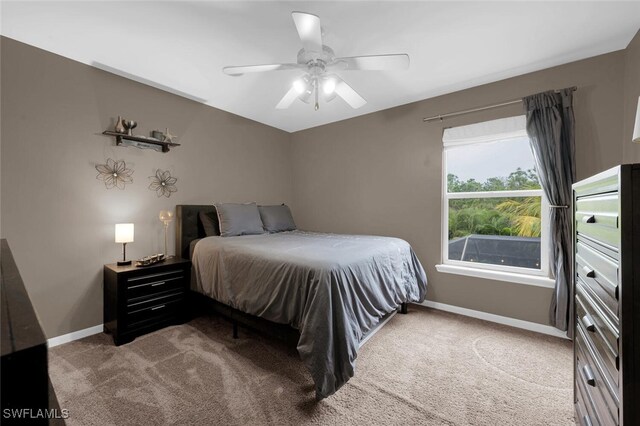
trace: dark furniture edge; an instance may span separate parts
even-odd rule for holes
[[[6,239],[1,239],[0,244],[0,276],[1,288],[0,295],[3,313],[2,320],[1,352],[2,356],[48,343],[23,282],[13,256]]]
[[[198,216],[200,212],[210,213],[215,211],[213,204],[207,205],[176,205],[176,223],[175,252],[177,256],[190,260],[190,243],[196,239],[205,237],[204,230],[199,220]]]

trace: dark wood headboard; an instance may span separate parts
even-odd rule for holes
[[[201,222],[198,217],[199,212],[203,211],[207,213],[216,211],[214,205],[176,205],[176,237],[175,241],[176,247],[175,254],[185,259],[190,259],[190,244],[193,240],[205,237],[205,233]]]

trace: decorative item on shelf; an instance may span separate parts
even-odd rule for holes
[[[162,210],[159,214],[159,219],[163,222],[164,226],[164,252],[165,256],[169,257],[168,254],[168,227],[170,223],[173,219],[174,213],[170,210]]]
[[[115,132],[118,133],[125,133],[125,129],[122,121],[121,116],[118,116],[117,121],[115,127]]]
[[[177,135],[173,135],[170,133],[168,128],[167,127],[164,133],[164,140],[167,142],[173,143],[173,140],[177,138]]]
[[[632,138],[632,141],[636,143],[640,143],[640,96],[638,99],[637,109],[636,113],[634,130]]]
[[[152,133],[152,137],[158,140],[163,142],[167,140],[166,139],[165,133],[164,133],[161,131],[157,130],[153,130]],[[171,141],[166,141],[168,142],[170,142]]]
[[[166,256],[163,254],[156,254],[148,256],[147,256],[140,259],[136,260],[135,266],[138,267],[150,266],[151,265],[156,264],[165,260]]]
[[[151,131],[151,136],[133,135],[132,131],[137,125],[136,121],[121,119],[119,115],[115,131],[108,130],[101,133],[104,135],[116,137],[116,145],[131,146],[142,149],[151,149],[164,153],[169,152],[171,147],[180,146],[180,144],[172,141],[177,137],[168,133],[168,128],[166,134],[158,130]],[[117,126],[120,123],[121,128]]]
[[[115,242],[123,244],[122,254],[123,252],[123,260],[117,262],[118,267],[119,266],[131,265],[131,260],[126,260],[126,244],[134,241],[134,223],[123,223],[115,225]]]
[[[106,164],[97,164],[95,167],[98,172],[96,178],[103,181],[107,189],[111,189],[116,187],[120,189],[124,189],[126,184],[133,182],[132,175],[134,170],[127,168],[124,160],[116,161],[110,158],[108,158]]]
[[[152,181],[148,188],[151,190],[156,191],[158,197],[164,196],[168,198],[173,193],[178,191],[175,185],[177,181],[177,178],[171,176],[170,172],[168,170],[164,171],[157,169],[155,175],[149,177]]]
[[[123,119],[122,122],[123,125],[126,131],[126,134],[129,136],[133,136],[132,134],[132,130],[137,127],[137,123],[138,124],[136,121]]]

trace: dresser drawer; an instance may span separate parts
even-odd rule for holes
[[[585,333],[579,324],[576,328],[576,340],[575,344],[576,356],[576,370],[575,374],[578,385],[584,389],[584,393],[593,403],[594,410],[597,414],[597,418],[602,425],[618,425],[618,410],[619,402],[616,389],[608,382],[602,373],[600,362],[596,360],[597,356],[587,342]]]
[[[617,320],[618,316],[618,297],[619,273],[618,262],[614,259],[599,251],[594,247],[578,239],[576,250],[576,273],[587,287],[593,292],[611,316]]]
[[[147,298],[151,298],[162,293],[179,291],[184,289],[184,278],[181,271],[178,273],[173,272],[168,274],[157,274],[157,276],[153,276],[153,280],[148,279],[151,277],[145,277],[144,282],[134,281],[128,280],[126,294],[127,303]]]
[[[617,387],[619,383],[618,371],[619,365],[618,356],[619,352],[617,343],[619,334],[617,330],[603,314],[586,293],[580,283],[576,288],[577,292],[575,309],[578,323],[585,332],[585,337],[588,342],[594,349],[603,367],[608,379]]]
[[[149,322],[153,322],[163,317],[180,314],[184,309],[185,298],[183,293],[178,293],[156,298],[145,302],[129,305],[127,306],[128,311],[126,317],[127,328],[129,329],[144,325]]]
[[[585,388],[584,382],[580,380],[576,380],[576,415],[577,425],[584,426],[599,426],[600,424],[595,408],[595,404],[591,399],[591,397]]]
[[[620,246],[619,211],[619,198],[617,192],[600,195],[581,197],[576,200],[575,211],[575,217],[576,229],[579,235],[585,235],[612,247],[617,248]]]

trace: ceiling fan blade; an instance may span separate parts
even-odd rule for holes
[[[306,68],[305,66],[298,64],[267,64],[263,65],[234,66],[223,67],[223,72],[228,75],[234,76],[238,76],[247,73],[264,72],[271,71],[275,71]]]
[[[292,16],[300,38],[306,51],[317,52],[322,52],[323,50],[322,46],[323,44],[322,40],[320,18],[317,16],[312,14],[301,12],[292,12]]]
[[[276,106],[276,109],[286,109],[290,107],[291,105],[299,95],[299,93],[296,89],[295,87],[291,87],[288,92],[287,92]]]
[[[363,106],[367,103],[365,99],[360,96],[356,91],[343,80],[337,76],[333,78],[336,78],[335,93],[348,103],[352,108],[357,109]]]
[[[377,55],[350,57],[336,58],[331,65],[345,71],[350,70],[400,70],[409,68],[410,59],[407,54],[389,54],[387,55]]]

